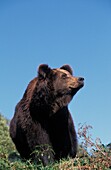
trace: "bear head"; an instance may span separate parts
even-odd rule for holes
[[[48,111],[52,114],[53,113],[55,113],[62,108],[68,105],[68,104],[79,89],[83,87],[84,83],[84,78],[80,77],[77,77],[73,76],[73,72],[71,67],[68,65],[63,65],[62,67],[54,69],[51,69],[48,65],[44,64],[41,64],[38,69],[38,77],[37,84],[35,90],[33,94],[33,98],[31,107],[35,110],[38,108],[40,113],[40,109],[41,110],[42,110],[41,112]]]

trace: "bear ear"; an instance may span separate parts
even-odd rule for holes
[[[72,68],[68,65],[63,65],[63,66],[59,68],[62,69],[63,69],[67,71],[72,75],[73,75],[73,73]]]
[[[46,78],[46,76],[50,73],[51,69],[47,64],[41,64],[38,69],[38,77],[41,78]]]

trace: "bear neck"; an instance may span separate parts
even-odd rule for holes
[[[43,82],[37,84],[32,97],[30,104],[30,112],[32,115],[33,116],[40,117],[38,116],[42,117],[46,117],[48,118],[59,111],[60,110],[68,105],[72,98],[72,96],[68,94],[59,95],[58,96],[56,91],[54,94],[54,91],[52,83],[48,83],[47,81]]]
[[[55,114],[60,111],[64,109],[64,108],[68,108],[68,105],[72,99],[72,96],[70,95],[66,95],[68,96],[64,95],[58,98],[54,98],[56,99],[52,102],[54,103],[51,103],[51,112],[52,110],[51,114]]]

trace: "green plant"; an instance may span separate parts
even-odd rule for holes
[[[14,146],[9,135],[9,120],[5,119],[0,113],[0,170],[110,170],[111,168],[111,144],[104,146],[101,141],[98,137],[94,142],[90,133],[90,132],[92,128],[90,125],[85,125],[87,124],[82,125],[80,124],[78,128],[78,135],[80,143],[78,149],[78,153],[76,157],[77,158],[72,159],[68,157],[69,158],[61,160],[58,162],[56,162],[45,167],[42,165],[41,160],[38,165],[30,160],[25,161],[21,159],[20,155],[19,155]],[[49,150],[53,151],[51,150],[53,149],[46,145],[42,145],[38,147],[37,147],[35,151],[31,154],[41,155],[46,154]]]

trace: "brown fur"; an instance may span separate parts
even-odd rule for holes
[[[77,147],[77,141],[76,134],[73,121],[70,113],[68,109],[68,104],[72,99],[79,89],[83,87],[83,78],[78,78],[73,76],[73,71],[69,65],[65,65],[58,69],[52,69],[44,64],[39,66],[38,71],[38,77],[34,78],[28,85],[23,97],[17,105],[15,109],[15,113],[13,118],[10,124],[10,135],[18,151],[23,158],[27,159],[31,158],[36,160],[38,162],[41,158],[41,160],[45,166],[49,163],[62,158],[66,158],[68,155],[72,157],[76,157]],[[33,153],[37,146],[39,149],[39,154]],[[52,148],[51,150],[49,146]]]

